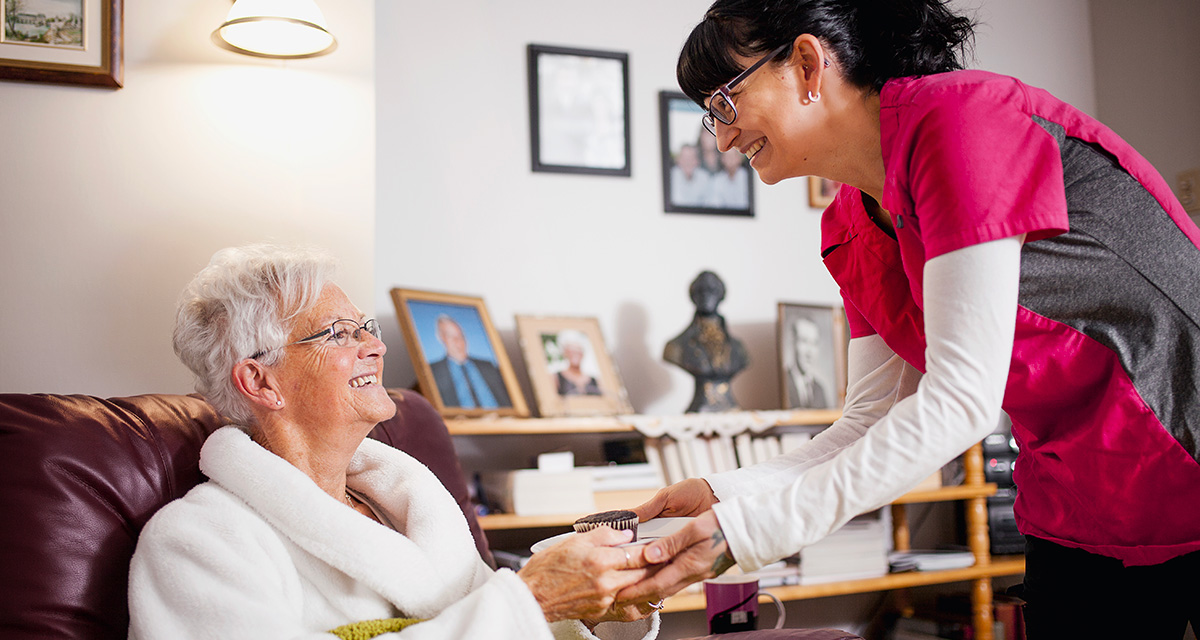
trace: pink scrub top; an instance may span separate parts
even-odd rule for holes
[[[893,215],[894,239],[869,220],[858,190],[844,186],[822,218],[822,254],[827,267],[841,288],[853,337],[877,334],[902,358],[924,372],[922,268],[933,257],[978,243],[1025,234],[1014,347],[1004,401],[1020,451],[1014,474],[1018,495],[1014,510],[1022,533],[1139,565],[1156,564],[1200,548],[1200,241],[1200,233],[1154,168],[1108,128],[1045,92],[1009,78],[975,70],[888,81],[881,91],[881,142],[886,174],[882,206]]]

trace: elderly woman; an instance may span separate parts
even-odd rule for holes
[[[464,517],[451,496],[428,469],[404,453],[365,437],[375,425],[396,413],[382,382],[384,346],[375,320],[365,318],[332,280],[332,261],[318,253],[258,246],[220,251],[183,292],[174,337],[176,353],[197,376],[197,389],[235,424],[214,432],[203,445],[200,467],[210,480],[157,512],[141,534],[130,572],[130,638],[277,638],[362,637],[395,630],[404,638],[653,638],[659,623],[650,604],[614,606],[614,592],[643,578],[647,570],[618,545],[629,536],[604,527],[537,554],[520,572],[490,570],[478,555]]]

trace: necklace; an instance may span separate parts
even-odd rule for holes
[[[357,509],[356,502],[355,498],[347,491],[345,493],[345,502],[352,508]]]

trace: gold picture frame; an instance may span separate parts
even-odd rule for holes
[[[843,307],[783,302],[778,302],[777,334],[781,407],[787,409],[839,409],[844,405],[847,382],[847,353],[849,332]]]
[[[65,4],[39,5],[40,11],[24,10],[25,5],[18,0],[0,0],[0,15],[4,23],[0,35],[0,80],[11,80],[117,88],[123,86],[123,13],[122,0],[74,0]],[[50,6],[54,11],[45,11]]]
[[[605,345],[598,320],[591,317],[547,317],[517,315],[516,320],[519,340],[539,413],[543,417],[632,414],[632,409],[617,369]]]
[[[510,361],[481,297],[399,288],[392,288],[391,293],[397,316],[416,375],[420,391],[444,417],[476,417],[488,415],[529,417],[529,410]]]
[[[822,209],[826,208],[832,203],[837,193],[841,186],[841,183],[829,179],[816,176],[809,176],[809,203],[810,207]]]

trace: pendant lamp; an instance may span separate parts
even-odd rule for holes
[[[336,39],[329,31],[323,15],[313,0],[236,0],[224,23],[213,32],[212,37],[218,46],[243,54],[260,57],[289,59],[320,56],[332,52],[337,46]]]

